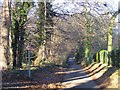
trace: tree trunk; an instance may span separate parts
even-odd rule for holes
[[[112,50],[112,34],[108,33],[108,51],[111,52]]]
[[[43,21],[42,24],[44,24],[44,26],[42,26],[40,23],[41,27],[42,27],[43,31],[42,31],[42,34],[43,34],[43,44],[42,45],[41,44],[39,49],[38,54],[36,60],[34,61],[34,64],[35,66],[39,66],[41,62],[44,62],[46,58],[46,54],[45,53],[46,52],[46,29],[45,28],[46,27],[46,14],[48,14],[46,13],[46,0],[44,0],[44,2],[43,2],[43,6],[42,3],[40,3],[41,5],[39,7],[44,9],[44,12],[43,13],[41,12],[41,15],[43,15],[44,17],[42,17]],[[44,15],[43,14],[44,14]],[[40,29],[41,29],[41,28]]]
[[[12,44],[11,33],[10,29],[11,23],[11,2],[8,0],[8,11],[9,15],[8,20],[9,18],[8,23],[8,30],[7,43],[8,47],[7,45],[7,57],[8,63],[6,64],[10,67],[8,68],[12,68],[13,62],[12,53],[13,55],[11,45]]]
[[[109,53],[109,60],[108,65],[112,65],[111,55],[112,47],[112,42],[113,38],[112,37],[113,29],[115,18],[114,16],[111,20],[110,25],[110,30],[108,34],[108,48],[107,49]]]
[[[45,9],[44,14],[45,18],[44,16],[44,23],[45,21],[44,26],[44,33],[43,31],[44,36],[43,47],[43,55],[42,59],[43,61],[46,57],[45,53],[46,51],[46,27],[45,29],[46,23],[46,0],[44,0],[44,11]]]
[[[118,12],[118,47],[120,50],[120,14]],[[120,2],[119,0],[118,7],[119,5],[118,10],[120,10]],[[119,55],[120,55],[120,54],[119,53]]]
[[[20,26],[20,32],[19,36],[20,40],[19,39],[18,46],[19,46],[18,49],[18,68],[22,68],[22,62],[24,55],[23,57],[24,53],[23,55],[24,51],[24,39],[25,31],[22,26],[21,28]]]
[[[2,21],[1,36],[1,42],[0,46],[1,50],[0,48],[1,52],[0,57],[1,57],[0,64],[2,69],[7,69],[7,67],[10,63],[9,57],[10,55],[10,29],[9,31],[10,27],[10,16],[9,7],[10,3],[9,5],[9,0],[4,0],[3,5],[3,10]]]

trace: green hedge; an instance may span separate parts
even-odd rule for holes
[[[93,62],[96,62],[110,65],[117,67],[120,67],[120,49],[116,49],[112,50],[111,52],[109,52],[106,50],[101,50],[93,55]]]
[[[116,50],[112,50],[111,55],[112,66],[120,67],[120,49],[114,49]]]
[[[106,50],[100,50],[100,51],[95,54],[94,53],[93,60],[95,62],[101,63],[108,64],[109,60],[109,58],[108,51]]]

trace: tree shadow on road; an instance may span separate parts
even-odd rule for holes
[[[92,64],[88,66],[89,67],[84,69],[84,70],[88,70],[93,67],[96,63],[92,63]]]
[[[106,72],[104,72],[102,76],[96,79],[95,82],[97,82],[98,86],[99,85],[103,84],[104,85],[100,87],[103,88],[104,88],[109,85],[111,80],[110,81],[110,76],[118,69],[111,67],[109,67]],[[115,76],[115,78],[116,78],[116,77]],[[113,86],[113,88],[114,88],[114,87]]]
[[[74,69],[74,72],[69,73],[69,76],[70,74],[74,74],[74,75],[72,75],[72,77],[69,78],[68,80],[65,81],[72,81],[72,80],[84,79],[84,78],[87,78],[89,77],[92,76],[101,71],[105,68],[106,68],[105,66],[101,68],[99,68],[101,65],[98,66],[97,69],[95,68],[95,70],[97,70],[97,71],[94,72],[94,73],[92,73],[94,71],[92,70],[92,72],[91,71],[87,73],[87,74],[89,74],[89,75],[86,75],[86,74],[81,74],[85,72],[84,70]],[[83,75],[78,77],[78,74]],[[98,70],[97,70],[98,69]],[[91,74],[90,73],[91,73]]]
[[[93,84],[93,88],[82,87],[86,85],[87,85],[87,84],[92,82],[93,81],[89,81],[85,83],[78,84],[75,86],[69,89],[80,88],[84,90],[94,90],[94,87],[95,89],[96,90],[101,89],[99,90],[106,88],[106,85],[107,87],[110,83],[110,77],[117,69],[117,68],[105,66],[101,64],[94,68],[94,70],[92,67],[96,64],[94,63],[92,64],[87,68],[84,69],[84,67],[82,72],[80,69],[80,72],[77,68],[78,72],[72,72],[71,74],[75,73],[73,74],[81,73],[85,70],[90,70],[92,68],[93,69],[89,72],[87,72],[88,75],[87,76],[85,75],[77,77],[76,76],[75,74],[74,77],[70,77],[70,79],[66,80],[67,81],[65,82],[70,81],[81,79],[87,78],[98,74],[99,72],[103,72],[102,76],[99,77],[93,80],[94,81],[96,82],[99,87],[99,88],[95,88],[95,87]],[[104,71],[105,70],[107,71]]]

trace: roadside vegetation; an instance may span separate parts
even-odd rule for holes
[[[61,83],[62,83],[65,72],[67,69],[68,64],[67,62],[69,58],[74,58],[78,64],[82,65],[87,73],[103,88],[117,88],[118,83],[117,82],[117,77],[119,80],[120,58],[120,53],[119,38],[118,26],[116,19],[120,12],[120,10],[115,10],[110,7],[108,3],[102,3],[94,1],[90,2],[86,0],[83,2],[65,2],[61,4],[55,4],[52,2],[38,0],[38,2],[34,2],[31,0],[24,2],[22,0],[16,1],[18,0],[5,0],[0,3],[0,25],[1,29],[0,36],[0,48],[1,52],[0,56],[1,58],[0,65],[0,69],[2,73],[2,76],[3,88],[7,89],[12,88],[27,88],[32,89],[37,88],[37,89],[41,88],[45,89],[54,88],[64,88]],[[67,9],[63,7],[73,5],[73,8]]]

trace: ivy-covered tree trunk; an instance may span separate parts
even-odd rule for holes
[[[108,51],[111,52],[112,50],[112,33],[114,24],[115,18],[112,18],[110,25],[110,29],[108,35]]]
[[[35,59],[34,64],[35,66],[39,66],[41,61],[43,61],[43,56],[44,58],[43,54],[44,56],[44,44],[43,46],[44,42],[43,42],[45,39],[44,35],[45,36],[44,30],[45,32],[44,24],[45,26],[45,13],[44,2],[38,2],[38,6],[37,13],[39,18],[37,24],[38,33],[40,42],[39,45],[39,49],[37,54],[37,58]]]
[[[16,68],[22,68],[22,64],[24,52],[24,44],[25,40],[24,42],[25,38],[24,40],[25,34],[25,27],[24,29],[25,24],[28,20],[28,19],[27,17],[30,10],[33,6],[33,3],[31,2],[15,2],[15,8],[12,9],[12,25],[11,29],[12,33],[12,39],[13,55],[13,69]]]
[[[108,34],[108,46],[109,58],[108,65],[112,65],[111,55],[112,47],[112,43],[113,37],[112,39],[113,27],[115,22],[113,21],[115,21],[115,17],[114,16],[111,20],[109,33]]]
[[[39,19],[37,23],[37,27],[39,31],[38,34],[39,34],[41,43],[38,44],[40,45],[39,48],[40,46],[37,57],[34,63],[34,65],[38,66],[39,64],[40,66],[40,62],[44,62],[47,58],[48,60],[48,56],[47,53],[51,51],[47,51],[49,50],[47,46],[47,42],[48,44],[50,37],[51,39],[51,28],[48,27],[52,27],[53,24],[52,19],[52,9],[51,11],[52,7],[50,3],[49,4],[46,0],[43,2],[39,2],[38,5],[39,6],[38,11],[37,9]]]
[[[91,62],[89,60],[90,48],[90,40],[87,36],[86,39],[84,46],[85,48],[84,47],[85,51],[84,50],[85,53],[84,55],[85,59],[85,64],[87,65]]]
[[[13,55],[13,69],[17,67],[17,63],[18,57],[17,59],[18,52],[18,48],[19,34],[19,24],[17,20],[14,20],[14,23],[15,27],[13,28],[12,26],[11,30],[12,28],[12,41]]]
[[[20,31],[19,38],[20,39],[18,43],[18,47],[19,45],[18,50],[18,68],[22,68],[22,63],[24,52],[24,41],[25,31],[23,27],[20,27]]]
[[[110,53],[109,58],[109,63],[107,63],[112,65],[111,55],[112,47],[112,37],[113,29],[115,21],[115,19],[117,16],[117,14],[118,16],[120,12],[119,8],[118,11],[117,11],[113,14],[111,19],[109,32],[108,35],[108,52]],[[119,26],[119,25],[118,24],[118,26]]]

